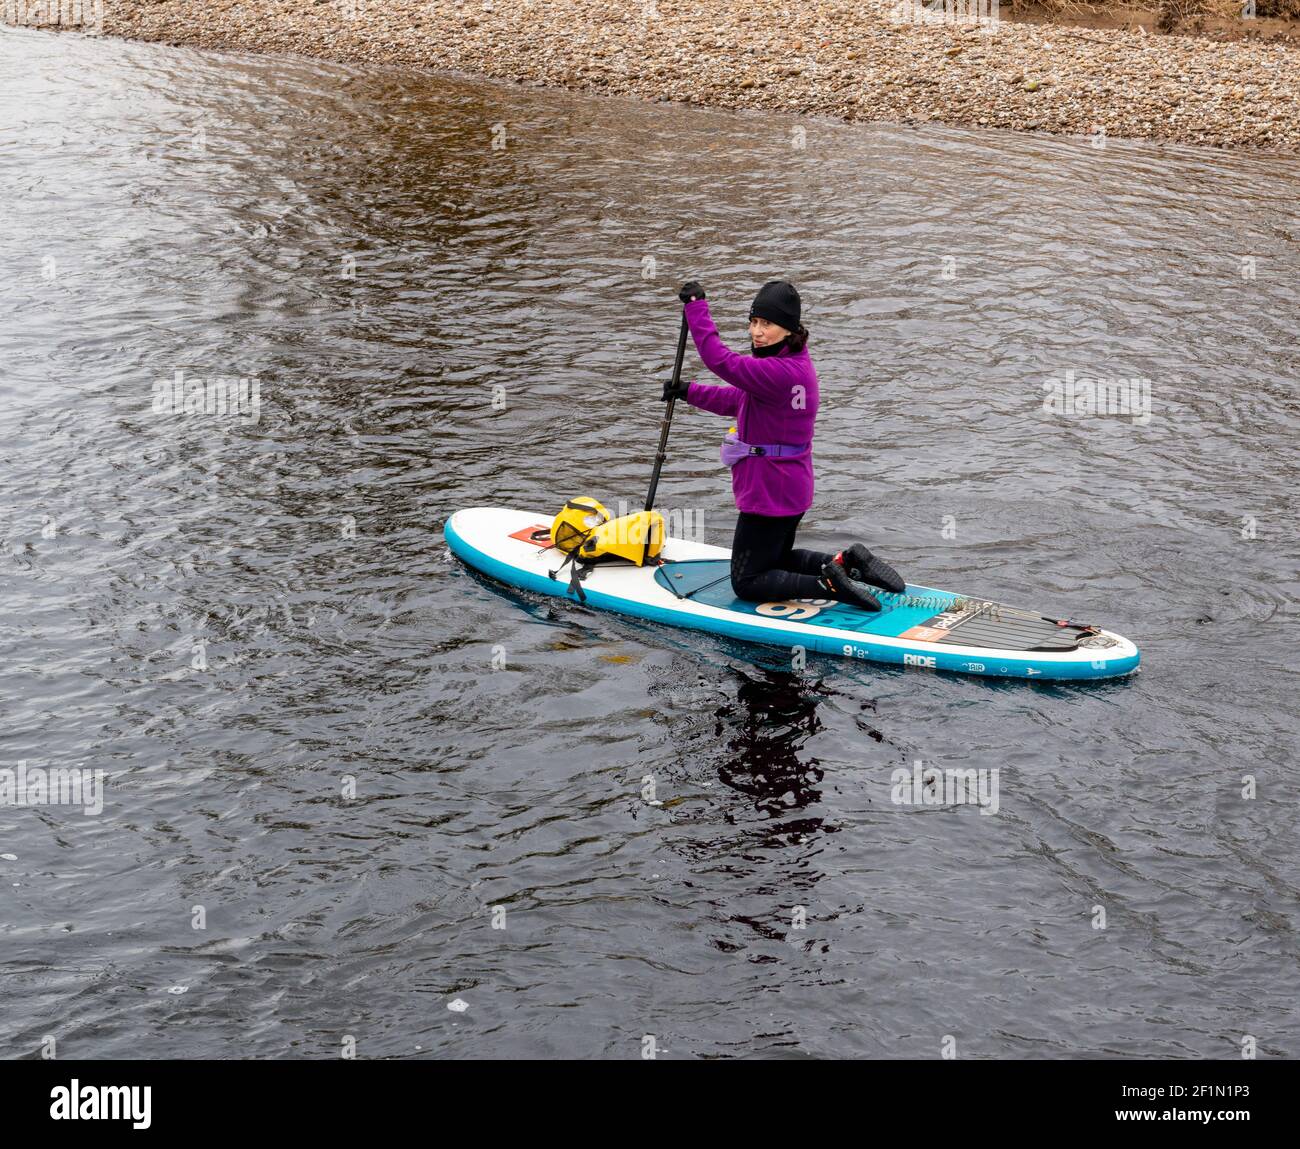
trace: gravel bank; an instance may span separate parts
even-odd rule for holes
[[[770,11],[734,0],[463,0],[115,0],[105,5],[103,31],[110,35],[204,47],[299,53],[336,60],[454,69],[512,80],[717,106],[833,116],[854,121],[927,122],[1068,134],[1088,134],[1300,153],[1300,51],[1282,44],[1218,43],[1192,37],[1001,22],[993,32],[963,25],[905,23],[892,1],[774,4]]]

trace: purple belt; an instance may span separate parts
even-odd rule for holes
[[[738,438],[737,432],[731,430],[724,438],[720,448],[720,458],[723,464],[733,468],[740,460],[753,456],[780,457],[790,457],[800,455],[808,451],[811,444],[794,445],[784,444],[768,444],[754,445],[746,443]]]

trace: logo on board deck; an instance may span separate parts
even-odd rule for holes
[[[928,621],[927,625],[937,628],[946,629],[950,629],[956,626],[960,622],[964,620],[968,616],[960,612],[944,612],[935,616]]]
[[[825,606],[834,605],[835,600],[825,599],[799,599],[787,601],[757,604],[755,612],[766,617],[781,618],[792,621],[801,621],[816,616]]]

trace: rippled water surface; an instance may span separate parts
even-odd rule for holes
[[[937,1057],[947,1034],[965,1058],[1236,1057],[1247,1034],[1265,1057],[1297,1056],[1296,674],[1300,168],[1284,159],[991,133],[852,127],[531,91],[487,82],[0,30],[0,349],[3,767],[104,769],[104,811],[0,806],[0,1053],[31,1058],[51,1034],[62,1057],[336,1057],[350,1034],[362,1057],[638,1057],[651,1034],[661,1057]],[[816,547],[864,537],[913,579],[1099,622],[1138,641],[1145,661],[1134,679],[1078,687],[991,681],[821,659],[792,671],[787,654],[645,625],[495,586],[449,559],[441,524],[458,507],[494,503],[552,513],[566,495],[643,499],[677,331],[676,283],[703,279],[725,338],[739,346],[753,290],[775,274],[799,283],[824,396],[817,432],[817,500],[801,535]],[[705,541],[728,544],[735,513],[715,452],[722,420],[684,410],[674,426],[660,503],[702,513]],[[917,762],[999,772],[999,812],[895,804],[890,774]],[[1046,412],[1043,382],[1065,374],[1150,380],[1151,420]],[[178,373],[203,380],[257,379],[259,418],[154,411],[154,386]]]

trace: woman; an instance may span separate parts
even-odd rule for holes
[[[710,315],[705,293],[699,282],[689,281],[678,294],[701,362],[727,385],[706,385],[695,382],[664,385],[663,399],[682,398],[695,407],[736,419],[736,425],[723,441],[722,460],[732,468],[733,493],[739,513],[732,547],[731,580],[736,596],[749,601],[770,602],[798,598],[829,598],[877,612],[882,607],[865,583],[902,593],[906,586],[894,569],[859,543],[835,555],[793,547],[798,524],[812,502],[814,486],[811,443],[819,399],[817,377],[806,346],[809,333],[800,323],[801,299],[791,283],[769,280],[758,293],[749,311],[750,356],[739,355],[724,346]]]

